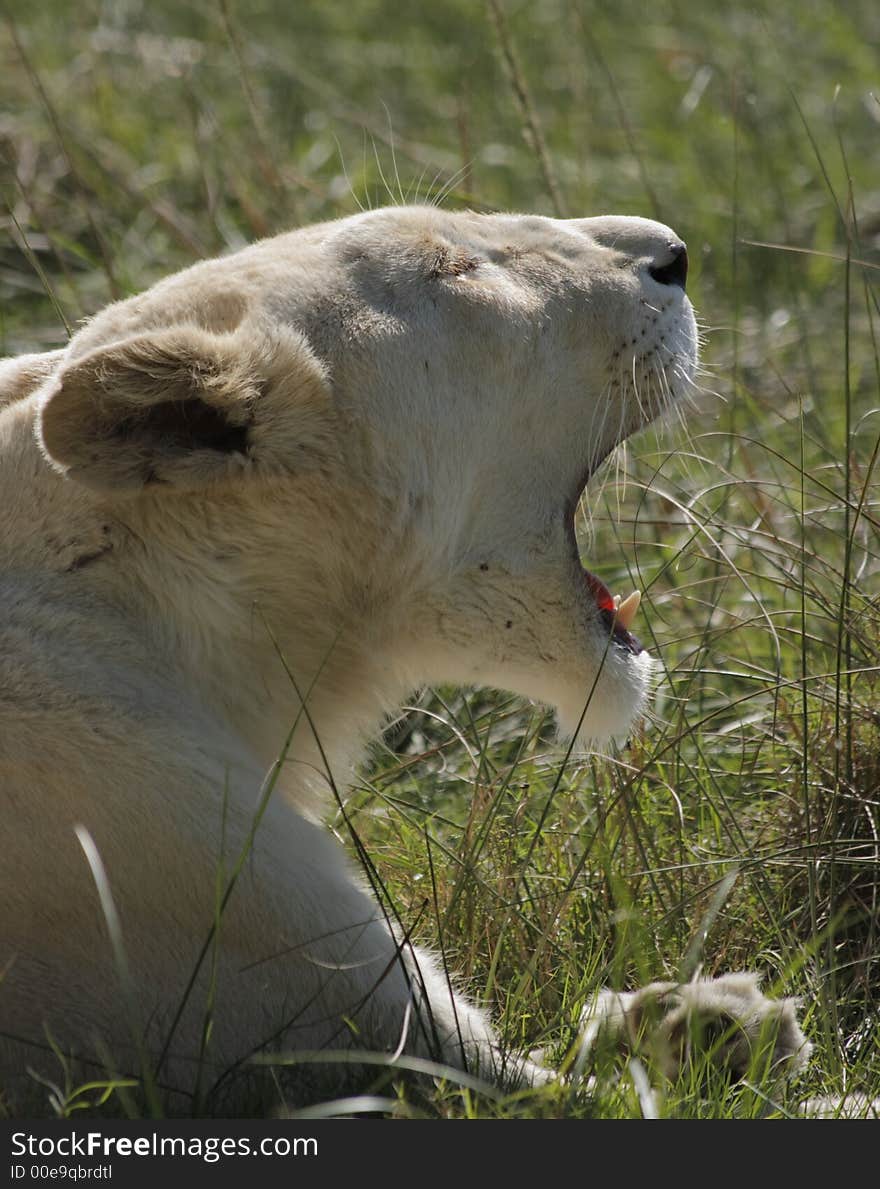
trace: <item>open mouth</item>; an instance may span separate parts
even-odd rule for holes
[[[645,650],[637,637],[630,630],[641,601],[641,593],[635,590],[625,599],[611,593],[603,581],[581,564],[574,524],[577,500],[568,505],[566,520],[567,534],[574,554],[574,558],[579,568],[587,596],[595,604],[600,622],[604,625],[613,642],[633,655],[638,655]]]
[[[612,596],[606,585],[597,577],[589,571],[582,567],[585,584],[596,604],[601,619],[615,643],[625,648],[635,656],[645,650],[637,637],[629,630],[641,602],[641,595],[639,591],[633,591],[625,600],[618,596]]]
[[[685,315],[689,307],[686,303],[679,335],[683,344],[676,351],[667,343],[664,348],[666,358],[659,367],[664,376],[662,384],[646,368],[640,396],[634,368],[632,382],[638,413],[632,417],[632,424],[623,424],[616,440],[601,457],[593,459],[590,468],[583,473],[576,493],[567,503],[567,530],[586,596],[595,606],[599,623],[606,629],[610,642],[636,657],[646,651],[631,629],[641,602],[641,593],[635,590],[625,598],[613,594],[601,579],[581,564],[575,529],[576,509],[591,477],[613,448],[653,421],[675,403],[690,383],[696,363],[696,331],[691,312],[689,330]],[[687,255],[681,255],[676,266],[652,271],[652,276],[663,284],[677,284],[683,289]]]

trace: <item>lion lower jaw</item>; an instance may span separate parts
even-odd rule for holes
[[[561,743],[568,745],[573,741],[578,750],[602,749],[610,742],[621,744],[627,740],[634,726],[645,713],[656,678],[657,663],[644,649],[636,655],[622,655],[622,650],[612,643],[609,647],[598,674],[587,689],[578,694],[560,690],[556,697],[547,699],[556,711]]]

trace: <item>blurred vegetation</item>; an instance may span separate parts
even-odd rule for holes
[[[350,806],[403,916],[436,942],[502,1016],[513,1044],[557,1043],[594,987],[685,973],[702,956],[707,971],[749,966],[764,970],[775,990],[804,995],[809,1032],[817,1045],[812,1088],[880,1090],[880,709],[878,283],[880,264],[880,8],[874,0],[722,0],[706,6],[691,0],[436,0],[427,6],[382,0],[294,5],[275,0],[0,2],[0,354],[59,345],[81,317],[187,263],[298,224],[404,199],[582,216],[609,211],[654,216],[672,224],[690,243],[693,298],[706,328],[704,393],[676,426],[631,442],[590,497],[586,557],[613,590],[647,592],[642,634],[664,666],[654,723],[611,761],[578,757],[561,769],[544,714],[498,694],[427,691],[376,749]],[[722,876],[737,869],[740,876],[717,914],[706,910]],[[610,1111],[638,1109],[622,1088]]]

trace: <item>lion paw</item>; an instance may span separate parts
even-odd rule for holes
[[[760,991],[758,974],[742,972],[687,983],[657,982],[633,992],[616,992],[604,988],[584,1013],[581,1049],[583,1059],[598,1048],[626,1055],[637,1053],[669,1080],[676,1080],[687,1067],[703,1056],[736,1079],[765,1072],[784,1079],[804,1069],[812,1048],[798,1024],[796,999],[770,999]]]

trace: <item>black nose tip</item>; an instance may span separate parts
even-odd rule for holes
[[[685,290],[688,267],[688,258],[686,246],[683,242],[671,242],[668,247],[671,258],[664,264],[649,268],[650,276],[659,283],[666,285],[677,285]]]

